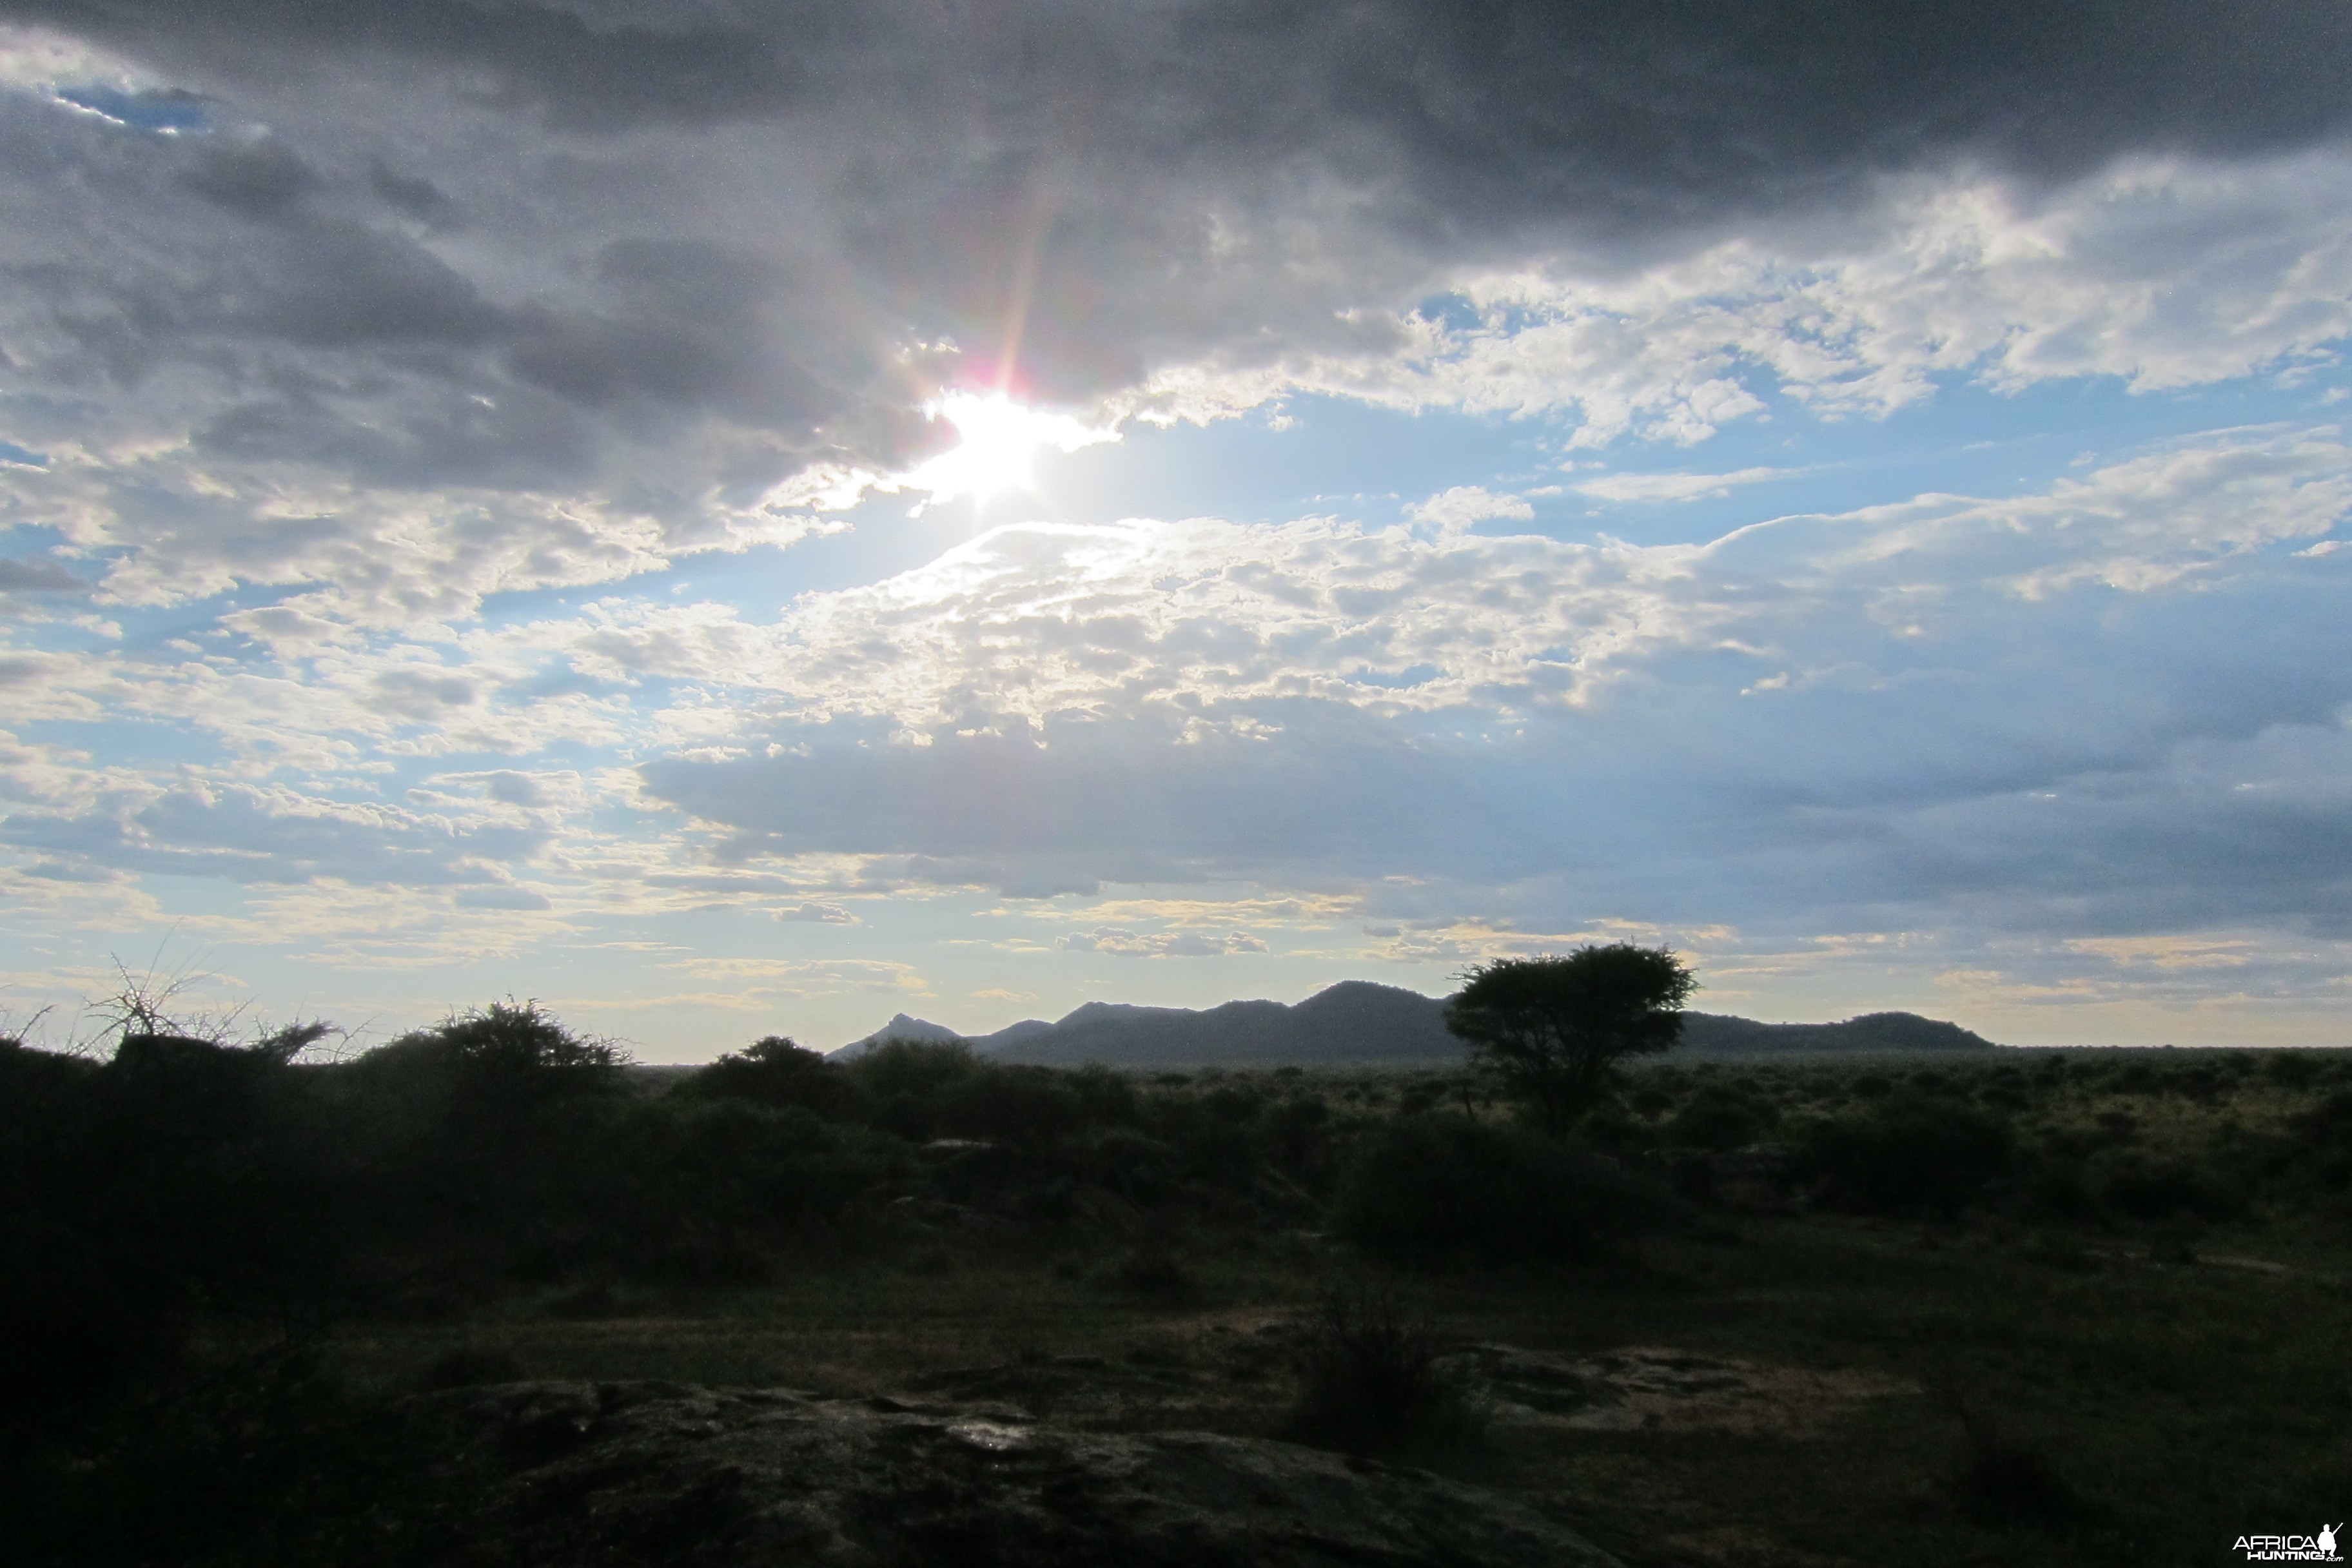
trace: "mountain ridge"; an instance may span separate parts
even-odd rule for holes
[[[879,1030],[833,1053],[852,1056],[892,1038],[964,1043],[993,1061],[1057,1066],[1098,1062],[1122,1067],[1276,1066],[1370,1062],[1445,1064],[1460,1059],[1463,1046],[1444,1026],[1445,1000],[1371,981],[1341,981],[1292,1005],[1266,1000],[1234,1000],[1203,1010],[1091,1001],[1055,1020],[1028,1019],[975,1037],[900,1013]],[[1701,1056],[1890,1052],[1935,1054],[1996,1049],[1995,1044],[1956,1024],[1903,1012],[1874,1012],[1831,1024],[1770,1024],[1727,1015],[1686,1012],[1679,1054]]]

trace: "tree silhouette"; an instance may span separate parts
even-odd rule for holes
[[[1695,974],[1671,950],[1619,943],[1580,947],[1570,954],[1493,961],[1469,970],[1446,1012],[1448,1028],[1466,1043],[1474,1061],[1499,1079],[1506,1092],[1528,1103],[1545,1123],[1562,1128],[1594,1104],[1607,1089],[1622,1057],[1666,1050],[1681,1035],[1681,1008],[1697,984]]]

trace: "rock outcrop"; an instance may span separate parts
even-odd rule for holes
[[[879,1568],[1604,1568],[1617,1560],[1525,1502],[1428,1474],[1276,1442],[1189,1432],[1136,1436],[1084,1433],[987,1415],[913,1408],[892,1401],[821,1399],[782,1391],[670,1385],[520,1383],[428,1395],[429,1418],[447,1427],[454,1463],[475,1475],[468,1560],[565,1568],[729,1568],[805,1563]]]

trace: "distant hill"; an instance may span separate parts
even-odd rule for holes
[[[1683,1038],[1677,1049],[1703,1055],[1746,1055],[1788,1053],[1952,1052],[1996,1049],[1996,1044],[1957,1025],[1904,1012],[1880,1012],[1831,1024],[1767,1024],[1735,1016],[1690,1012],[1684,1014]]]
[[[964,1038],[957,1032],[944,1026],[916,1018],[902,1012],[872,1034],[850,1044],[831,1054],[840,1056],[857,1055],[886,1040],[905,1040],[927,1043],[954,1043]]]
[[[1236,1001],[1201,1010],[1088,1002],[1057,1021],[1026,1020],[985,1036],[963,1037],[945,1026],[903,1015],[836,1055],[860,1052],[886,1039],[965,1041],[982,1055],[1003,1061],[1062,1066],[1096,1062],[1129,1067],[1312,1065],[1372,1061],[1443,1065],[1460,1058],[1461,1045],[1444,1026],[1444,1001],[1396,987],[1350,980],[1335,984],[1293,1006],[1271,1001]],[[1899,1012],[1873,1014],[1833,1024],[1767,1024],[1728,1016],[1685,1013],[1682,1051],[1706,1057],[1830,1052],[1944,1052],[1993,1049],[1992,1043],[1955,1025]]]

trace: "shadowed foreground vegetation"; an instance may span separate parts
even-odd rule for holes
[[[960,1048],[894,1043],[845,1065],[771,1039],[701,1070],[642,1069],[532,1006],[498,1005],[339,1063],[306,1061],[316,1029],[238,1045],[128,1032],[104,1059],[0,1045],[0,1507],[16,1561],[37,1563],[501,1563],[501,1546],[464,1531],[466,1488],[408,1397],[422,1389],[534,1377],[666,1378],[982,1401],[1105,1430],[1204,1427],[1391,1455],[1526,1493],[1633,1563],[2221,1562],[2239,1533],[2314,1529],[2350,1495],[2352,1058],[2336,1053],[2006,1052],[1989,1058],[1647,1066],[1563,1134],[1525,1124],[1463,1074],[1330,1070],[1144,1075],[990,1065]],[[1608,1422],[1493,1420],[1470,1373],[1498,1344],[1596,1366],[1656,1346],[1737,1369],[1754,1401],[1626,1405]]]

